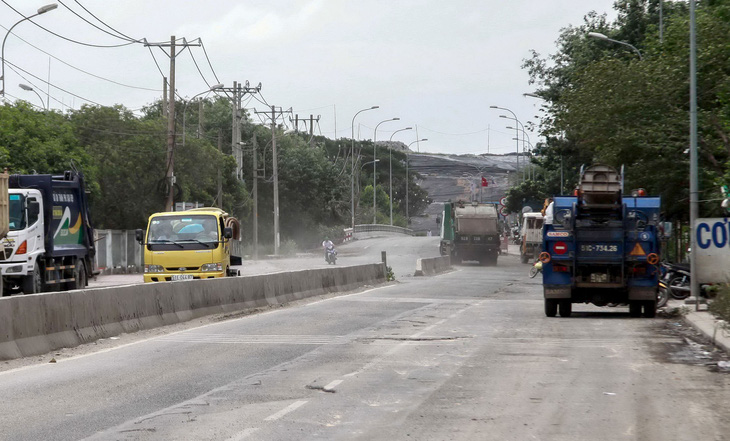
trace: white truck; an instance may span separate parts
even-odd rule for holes
[[[83,176],[78,170],[72,170],[60,175],[10,175],[8,184],[1,192],[8,201],[8,233],[2,240],[2,254],[0,258],[0,272],[5,295],[21,291],[26,294],[48,291],[78,289],[86,286],[89,277],[95,274],[94,264],[95,246]]]
[[[539,212],[528,212],[523,214],[523,221],[520,236],[521,234],[520,254],[522,263],[527,263],[538,256],[542,245],[542,229],[544,220],[543,215]]]

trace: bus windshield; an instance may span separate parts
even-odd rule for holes
[[[192,243],[202,245],[206,248],[215,248],[220,239],[217,218],[210,215],[196,215],[182,214],[173,216],[160,216],[153,219],[150,223],[148,238],[149,245],[160,244],[175,244],[182,248],[189,248],[184,245]]]

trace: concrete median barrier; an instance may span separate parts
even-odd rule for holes
[[[416,265],[416,270],[414,276],[430,276],[450,270],[451,266],[450,256],[442,256],[440,257],[418,259]]]
[[[346,291],[386,281],[384,264],[369,264],[347,267],[337,267],[241,277],[134,285],[6,297],[0,300],[0,361],[41,354],[63,347],[70,347],[102,338],[186,321],[211,314],[232,312],[259,307],[282,304],[321,294]]]

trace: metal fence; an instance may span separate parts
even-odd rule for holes
[[[135,230],[103,230],[95,229],[95,236],[96,249],[95,264],[96,268],[100,270],[102,274],[116,274],[139,273],[143,272],[144,264],[142,246],[135,240]],[[231,240],[231,254],[237,256],[242,256],[243,248],[242,242]]]

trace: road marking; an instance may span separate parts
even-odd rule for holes
[[[343,380],[335,380],[333,381],[325,386],[324,386],[323,390],[326,391],[334,391],[334,388],[343,382]]]
[[[307,403],[307,401],[298,401],[293,403],[285,408],[265,418],[264,421],[274,421],[279,419],[289,413],[297,409]]]
[[[249,428],[227,439],[226,441],[239,441],[243,440],[247,438],[251,435],[259,430],[259,428]]]
[[[317,335],[258,335],[216,334],[179,334],[160,337],[158,341],[176,343],[243,344],[265,344],[267,345],[274,344],[309,345],[346,344],[351,342],[351,337],[345,336]]]

